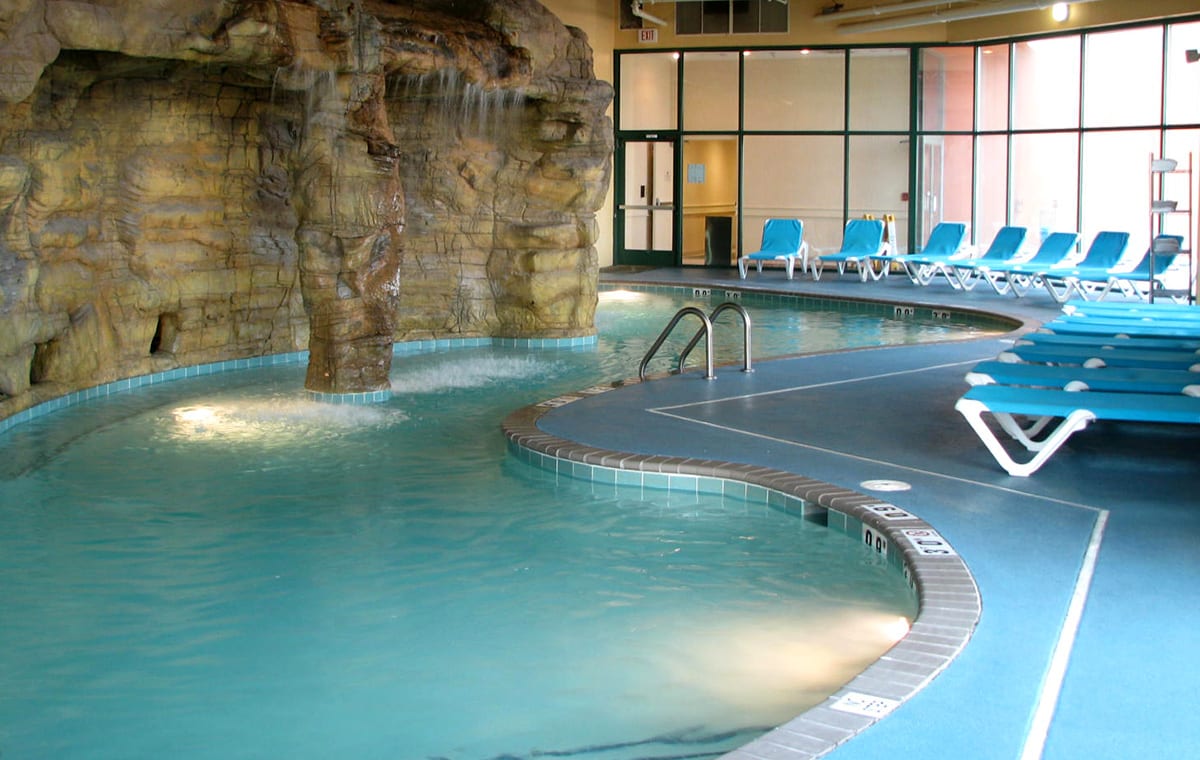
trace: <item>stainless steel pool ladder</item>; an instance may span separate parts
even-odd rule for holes
[[[752,372],[751,345],[751,317],[741,305],[733,302],[723,302],[707,315],[697,307],[690,306],[680,309],[673,317],[644,356],[639,367],[639,378],[644,380],[648,364],[680,321],[687,315],[693,315],[701,319],[702,325],[680,354],[676,373],[682,373],[688,356],[701,339],[705,339],[706,359],[706,371],[703,379],[715,380],[713,340],[713,323],[718,315],[727,310],[733,310],[741,316],[744,329],[744,349],[743,372]]]

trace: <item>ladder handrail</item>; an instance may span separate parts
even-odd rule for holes
[[[747,311],[737,302],[723,302],[707,315],[699,307],[689,306],[680,309],[672,318],[646,353],[639,367],[639,379],[645,379],[648,364],[683,317],[693,315],[701,319],[702,325],[680,354],[677,372],[682,373],[688,356],[703,336],[705,340],[706,356],[706,372],[704,379],[715,379],[713,338],[714,334],[713,323],[719,314],[727,310],[733,310],[741,316],[744,330],[744,356],[742,372],[752,372],[751,319]]]
[[[687,306],[678,311],[663,330],[643,358],[639,368],[638,375],[640,379],[644,380],[646,376],[646,369],[650,361],[674,328],[684,316],[693,315],[701,319],[703,324],[700,331],[706,336],[706,372],[704,379],[715,379],[713,349],[712,324],[710,318],[701,309],[691,306]]]
[[[753,372],[751,354],[751,319],[747,311],[739,303],[728,301],[719,305],[708,315],[710,323],[715,323],[718,315],[727,310],[733,310],[742,317],[744,332],[744,356],[742,372],[748,373]],[[699,330],[681,353],[678,366],[679,372],[682,372],[687,358],[691,351],[699,341],[702,335]]]

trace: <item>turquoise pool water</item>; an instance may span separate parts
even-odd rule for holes
[[[0,752],[5,757],[140,758],[429,758],[460,760],[573,756],[608,758],[716,757],[822,699],[886,650],[916,611],[905,581],[848,537],[765,507],[714,497],[634,490],[556,478],[508,457],[498,423],[511,409],[603,380],[628,377],[659,324],[639,329],[605,305],[597,349],[525,351],[481,347],[396,358],[392,402],[359,408],[314,404],[302,393],[302,365],[250,370],[160,385],[82,404],[10,430],[0,438]]]
[[[897,307],[885,304],[804,299],[791,296],[744,293],[733,299],[750,313],[753,325],[752,346],[754,360],[777,356],[871,346],[923,342],[1006,332],[1014,327],[984,316],[938,312],[925,308],[914,309],[912,314],[896,314]],[[723,290],[715,290],[706,295],[694,296],[680,288],[611,288],[601,292],[596,321],[603,355],[610,357],[616,377],[635,375],[639,361],[654,339],[681,307],[690,305],[710,314],[719,304],[731,300]],[[740,364],[743,357],[742,321],[730,310],[716,318],[714,341],[716,361],[721,364]],[[673,370],[679,353],[700,326],[698,318],[688,316],[681,321],[650,366],[651,373]],[[703,343],[689,354],[688,368],[700,370],[703,366]]]

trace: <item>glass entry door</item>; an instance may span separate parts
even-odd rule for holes
[[[626,140],[622,146],[622,187],[618,189],[621,202],[618,207],[617,220],[618,238],[622,243],[614,257],[615,263],[629,265],[674,266],[678,264],[676,240],[676,148],[674,140]]]
[[[936,224],[943,220],[944,176],[944,149],[942,138],[937,136],[927,136],[922,142],[922,157],[920,185],[921,225],[915,237],[917,246],[921,246]]]

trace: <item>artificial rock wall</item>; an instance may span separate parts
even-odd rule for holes
[[[591,332],[596,298],[595,215],[608,185],[611,153],[610,86],[594,78],[587,42],[532,0],[408,0],[403,2],[158,0],[154,2],[18,0],[0,8],[0,417],[70,390],[183,365],[309,348],[308,388],[332,393],[386,389],[393,340],[435,336],[573,337]]]

